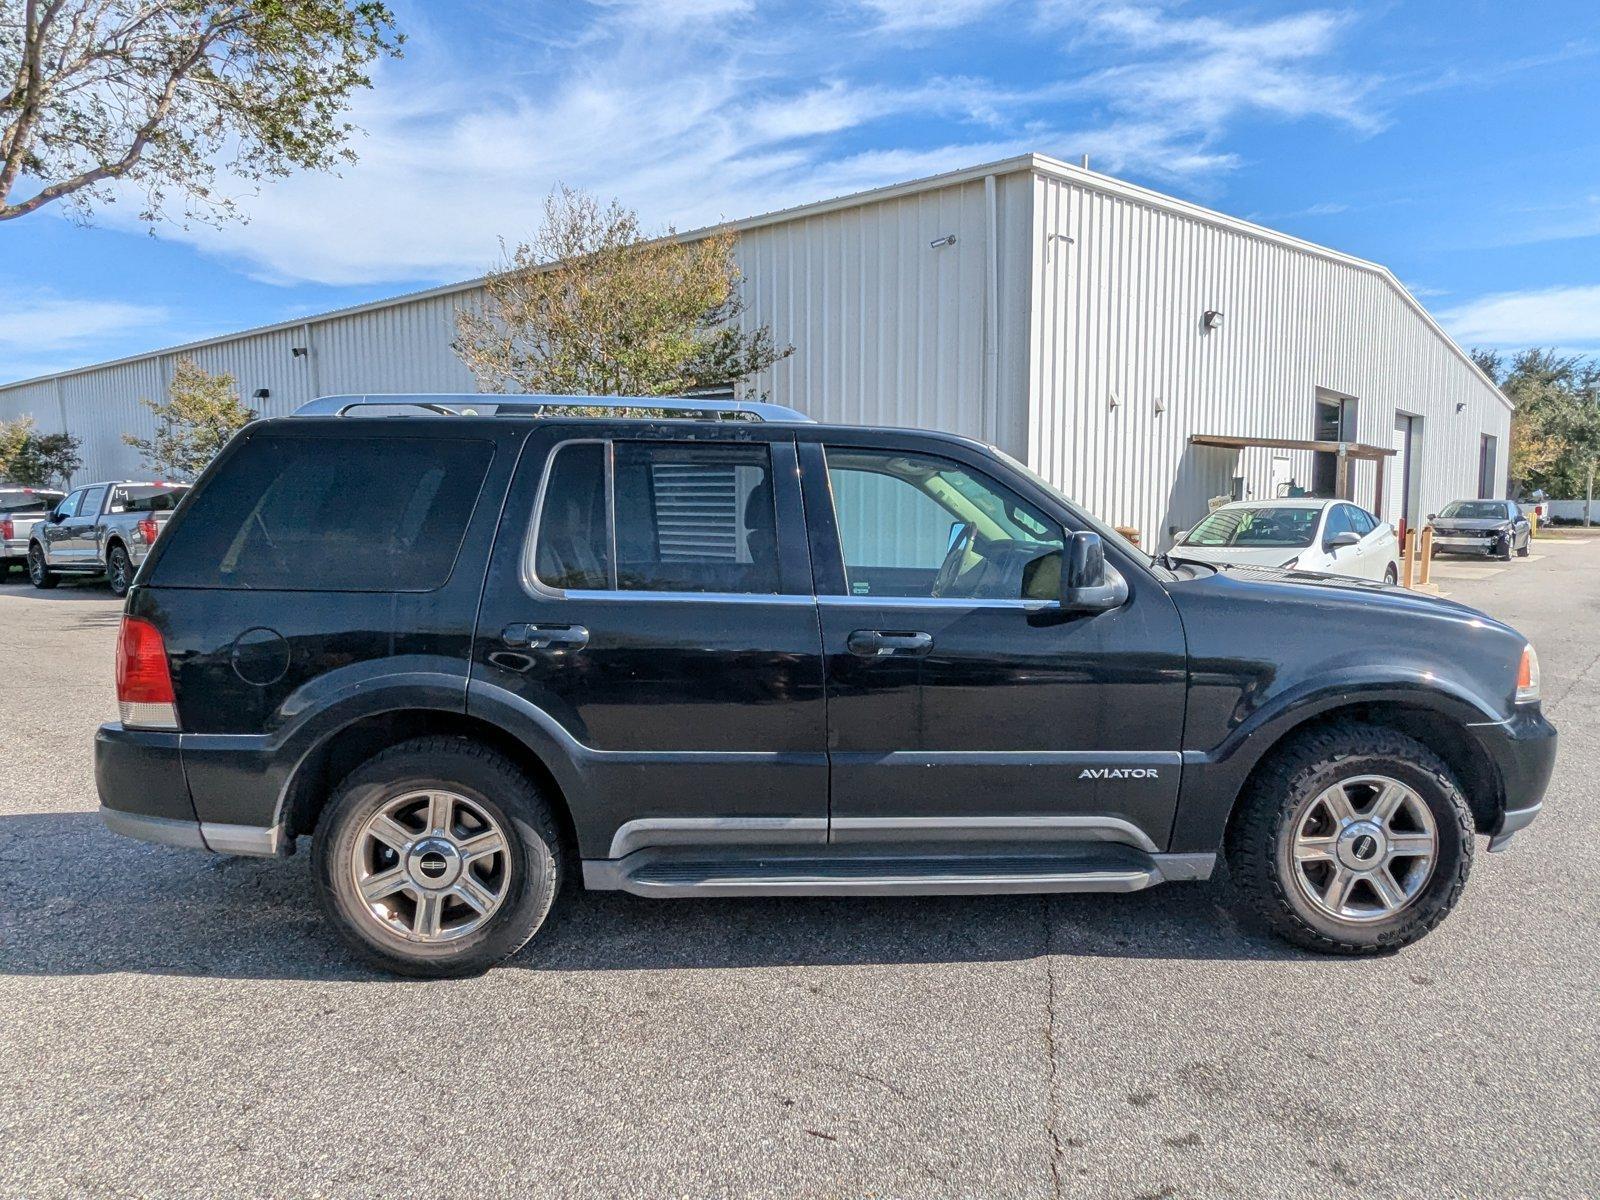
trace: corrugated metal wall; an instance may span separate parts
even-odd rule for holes
[[[1191,433],[1312,439],[1318,389],[1356,399],[1358,441],[1390,447],[1396,411],[1421,415],[1419,511],[1425,514],[1454,496],[1477,495],[1479,436],[1490,433],[1501,447],[1495,485],[1503,496],[1510,413],[1495,391],[1409,306],[1381,273],[1348,260],[1119,186],[1041,172],[1035,178],[1033,345],[1028,464],[1108,521],[1141,529],[1146,546],[1170,546],[1172,528],[1185,528],[1205,512],[1207,498],[1227,493],[1237,472],[1255,497],[1269,495],[1271,458],[1287,453],[1297,483],[1310,484],[1310,453],[1259,450],[1236,452],[1189,445]],[[1363,463],[1356,468],[1354,500],[1373,507],[1374,467]],[[1206,331],[1201,319],[1208,308],[1223,313],[1221,327]]]
[[[1192,448],[1190,433],[1311,437],[1318,388],[1357,398],[1359,440],[1390,445],[1396,409],[1420,415],[1421,513],[1457,494],[1476,494],[1479,434],[1497,437],[1503,480],[1510,418],[1494,393],[1379,273],[1342,258],[1086,172],[1025,158],[883,193],[739,223],[748,328],[764,324],[796,351],[745,388],[823,420],[937,428],[995,441],[1111,522],[1139,527],[1149,545],[1167,545],[1170,526],[1190,524],[1240,469],[1255,495],[1267,495],[1272,454]],[[473,380],[450,349],[458,307],[480,302],[479,288],[446,289],[198,346],[188,351],[206,370],[233,372],[245,401],[268,415],[284,414],[315,395],[368,392],[471,392]],[[163,396],[175,355],[167,353],[0,389],[0,418],[31,412],[46,430],[66,426],[85,439],[81,481],[144,474],[122,434],[150,435],[152,420],[139,398]],[[1356,499],[1371,505],[1372,467],[1356,473]],[[1200,315],[1209,307],[1224,312],[1222,328],[1203,332]],[[1310,480],[1309,455],[1294,454],[1290,466],[1299,482]]]

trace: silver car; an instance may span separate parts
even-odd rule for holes
[[[61,491],[0,484],[0,581],[7,579],[13,567],[25,568],[30,535],[33,529],[64,497]]]

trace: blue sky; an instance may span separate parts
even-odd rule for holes
[[[395,9],[410,40],[404,60],[384,64],[356,105],[358,166],[238,191],[248,224],[143,229],[131,204],[111,205],[86,228],[48,210],[0,225],[0,379],[15,379],[471,277],[495,263],[499,239],[525,238],[557,181],[621,199],[656,227],[690,228],[1034,150],[1073,160],[1088,152],[1094,168],[1389,265],[1464,344],[1600,352],[1600,11],[1592,0],[1434,0],[1336,5],[1125,0],[584,0],[399,2]]]

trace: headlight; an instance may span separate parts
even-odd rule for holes
[[[1515,698],[1517,704],[1538,702],[1541,694],[1541,677],[1538,657],[1532,645],[1528,644],[1524,649],[1519,668]]]

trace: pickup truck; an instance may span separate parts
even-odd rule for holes
[[[63,492],[10,485],[0,485],[0,581],[7,579],[13,566],[25,567],[30,534],[35,525],[63,498]]]
[[[113,593],[119,597],[127,594],[136,572],[189,485],[179,483],[118,481],[90,485],[74,490],[28,533],[27,569],[35,588],[54,589],[64,575],[105,575]]]

